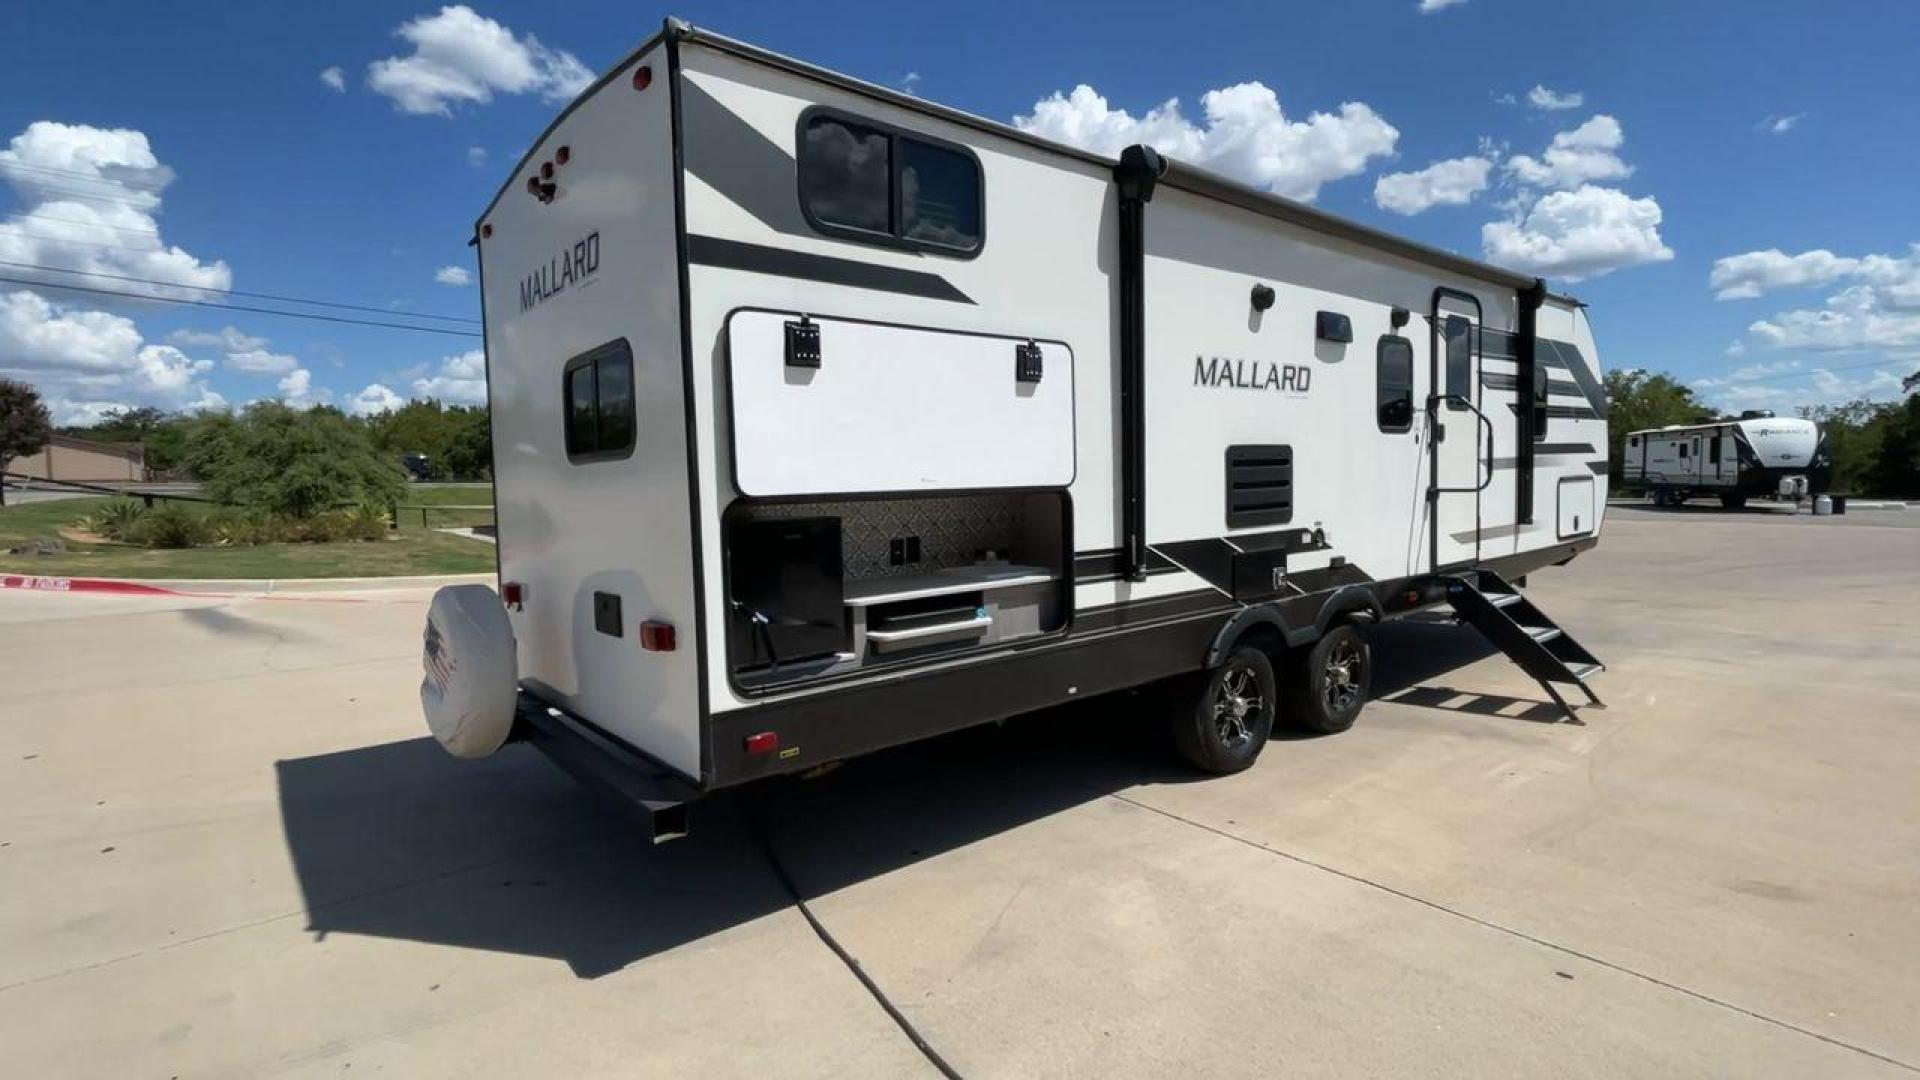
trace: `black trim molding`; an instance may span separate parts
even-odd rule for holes
[[[977,303],[939,274],[892,267],[696,234],[686,237],[690,263],[789,278],[794,278],[973,305]]]

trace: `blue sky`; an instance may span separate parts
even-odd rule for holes
[[[1673,371],[1728,408],[1896,397],[1899,376],[1920,367],[1920,63],[1920,4],[1534,3],[1511,0],[1397,0],[1317,4],[1269,3],[969,5],[963,20],[949,6],[682,4],[671,12],[724,33],[993,118],[1106,148],[1139,138],[1286,195],[1459,252],[1537,270],[1590,303],[1605,364]],[[457,283],[473,218],[573,86],[617,61],[667,14],[625,2],[549,4],[76,4],[16,6],[0,56],[0,276],[162,292],[126,281],[22,269],[26,264],[365,305],[377,311],[309,310],[468,332],[479,308],[475,286]],[[124,403],[184,407],[276,395],[366,409],[424,392],[464,400],[477,395],[477,339],[161,305],[0,281],[0,370],[39,383],[66,420]],[[171,292],[244,305],[250,298]]]

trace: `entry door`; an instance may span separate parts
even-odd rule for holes
[[[1430,551],[1433,567],[1479,560],[1482,502],[1487,476],[1489,434],[1480,404],[1480,310],[1477,298],[1444,288],[1436,292],[1432,320],[1430,382],[1427,417],[1430,433]]]

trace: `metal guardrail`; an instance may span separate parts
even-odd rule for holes
[[[215,500],[203,496],[178,493],[146,491],[92,484],[84,482],[49,479],[11,472],[0,473],[0,477],[20,481],[30,485],[51,487],[56,490],[79,490],[115,496],[141,499],[146,507],[151,508],[155,499],[214,504]]]
[[[401,511],[419,510],[422,529],[428,528],[430,513],[434,511],[487,511],[491,514],[495,509],[494,504],[396,504],[393,509],[393,527],[398,529]]]

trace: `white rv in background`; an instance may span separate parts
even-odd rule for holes
[[[1769,411],[1751,410],[1734,419],[1629,432],[1622,450],[1623,484],[1649,491],[1659,506],[1676,506],[1695,496],[1717,496],[1725,507],[1737,510],[1750,497],[1818,494],[1829,490],[1833,463],[1823,434],[1815,422],[1796,418],[1777,418]]]
[[[437,602],[428,629],[428,717],[450,749],[475,756],[519,736],[639,809],[657,836],[680,832],[682,808],[694,795],[1105,692],[1163,682],[1174,743],[1199,768],[1225,773],[1250,765],[1277,721],[1329,732],[1349,726],[1368,695],[1371,624],[1450,603],[1538,678],[1555,700],[1601,666],[1508,583],[1595,545],[1606,503],[1606,404],[1586,309],[1541,282],[1388,235],[1133,147],[1115,161],[672,22],[562,112],[477,222],[496,467],[500,599]]]

